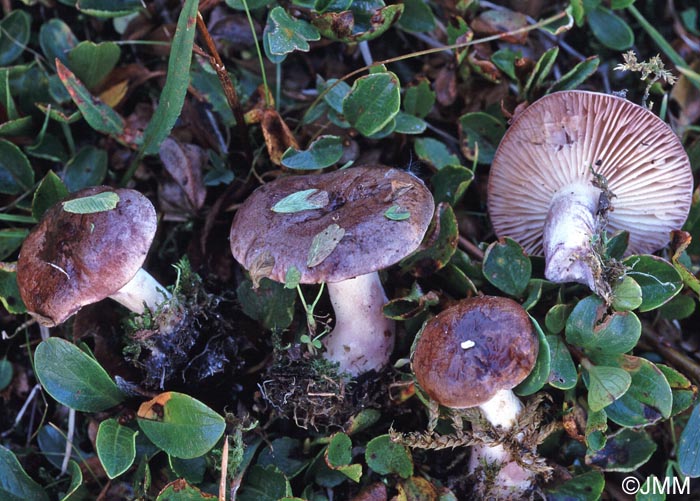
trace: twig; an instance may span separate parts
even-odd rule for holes
[[[24,404],[23,404],[14,421],[12,427],[0,434],[0,438],[4,438],[7,436],[16,428],[23,417],[29,405],[33,400],[36,394],[41,388],[41,384],[36,384],[32,389]]]
[[[479,261],[483,261],[484,256],[484,252],[477,246],[471,242],[461,235],[458,235],[458,243],[460,247],[464,250],[472,257],[479,260]]]
[[[219,486],[219,501],[226,501],[227,481],[227,471],[229,456],[229,437],[227,433],[224,437],[223,450],[222,448],[221,470],[221,474]]]
[[[198,11],[197,20],[197,27],[209,53],[209,57],[210,63],[216,72],[221,84],[228,103],[234,115],[236,122],[236,129],[247,160],[252,160],[252,151],[245,122],[244,114],[239,101],[238,96],[223,62],[220,57],[219,53],[204,21],[200,13]]]
[[[61,475],[65,474],[71,457],[75,427],[75,419],[76,413],[75,409],[69,408],[68,421],[68,427],[66,440],[66,444],[64,456],[61,467]]]
[[[656,350],[665,360],[669,361],[671,365],[680,369],[683,374],[693,380],[694,384],[700,384],[700,364],[675,348],[671,344],[664,336],[661,332],[652,329],[646,325],[643,325],[642,332],[643,340]]]

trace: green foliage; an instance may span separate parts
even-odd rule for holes
[[[0,444],[0,493],[5,500],[12,501],[21,501],[29,499],[40,501],[44,501],[49,499],[45,491],[33,480],[28,476],[14,454],[8,449]]]
[[[405,446],[392,442],[389,435],[380,435],[368,442],[365,454],[365,458],[368,465],[373,471],[383,475],[392,474],[396,474],[404,478],[408,478],[413,474],[414,468],[412,456],[409,451]]]
[[[116,419],[110,418],[100,423],[96,438],[96,451],[103,467],[109,478],[115,478],[122,474],[130,468],[134,461],[136,456],[136,441],[137,431],[122,425]]]
[[[73,344],[60,338],[52,337],[40,343],[35,352],[35,364],[38,379],[46,391],[57,401],[73,409],[88,412],[99,412],[114,406],[123,401],[125,396],[95,359],[90,356]]]
[[[528,257],[518,243],[509,238],[504,238],[489,245],[484,255],[483,270],[484,275],[490,283],[507,294],[514,296],[520,296],[525,290],[529,282],[531,274],[531,264]]]
[[[185,394],[174,392],[168,392],[141,406],[139,412],[138,423],[140,428],[149,439],[157,446],[172,456],[185,459],[198,457],[208,452],[219,440],[224,432],[225,422],[221,416],[199,401]]]

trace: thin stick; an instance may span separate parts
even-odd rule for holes
[[[227,481],[227,473],[229,450],[229,436],[225,434],[223,447],[222,451],[221,468],[221,474],[219,486],[219,501],[226,501]]]
[[[461,235],[458,235],[458,242],[459,246],[474,258],[483,261],[484,253],[481,249]]]
[[[197,27],[209,53],[209,57],[210,63],[216,72],[221,84],[229,106],[233,112],[236,122],[236,129],[244,151],[247,160],[252,159],[252,152],[244,116],[235,88],[232,83],[230,77],[220,56],[214,42],[200,13],[198,11],[197,20]]]
[[[68,422],[68,426],[65,451],[63,461],[61,467],[61,475],[65,474],[71,457],[75,427],[75,420],[76,412],[73,408],[69,408]]]

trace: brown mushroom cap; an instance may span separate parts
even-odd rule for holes
[[[377,166],[364,166],[329,173],[283,177],[262,186],[252,193],[236,213],[231,229],[230,240],[233,256],[256,278],[267,277],[279,282],[284,282],[287,271],[294,266],[301,273],[301,283],[338,282],[390,266],[415,250],[421,242],[434,212],[434,203],[431,193],[417,177],[396,169]],[[290,194],[317,188],[313,198],[322,200],[323,207],[288,213],[275,212],[272,207]],[[343,234],[339,240],[331,238],[321,239],[330,253],[318,263],[308,265],[313,239],[332,225],[337,225]],[[410,217],[403,220],[391,220],[384,213],[395,205],[409,213]]]
[[[17,266],[17,279],[21,296],[28,309],[47,325],[58,325],[84,306],[101,300],[115,293],[131,280],[143,264],[155,234],[157,225],[156,211],[150,201],[137,191],[100,186],[83,189],[72,194],[63,201],[48,209],[40,222],[26,238],[22,246]],[[80,215],[63,209],[63,202],[113,190],[120,197],[115,209]]]
[[[443,311],[427,322],[416,345],[412,364],[415,376],[420,386],[432,399],[445,406],[455,408],[466,408],[478,406],[488,401],[500,390],[510,390],[525,379],[535,366],[538,350],[538,341],[531,322],[525,310],[516,302],[508,298],[485,296],[466,299]],[[469,341],[473,342],[473,346],[465,345],[461,344]]]
[[[692,199],[693,179],[688,158],[678,138],[668,125],[647,109],[615,96],[582,91],[564,91],[548,95],[538,100],[516,117],[501,142],[492,163],[488,187],[488,210],[496,235],[513,237],[531,254],[542,254],[542,232],[553,195],[566,186],[578,182],[590,186],[592,178],[591,167],[604,176],[615,198],[611,200],[614,209],[609,215],[609,231],[626,230],[630,232],[629,253],[643,253],[656,251],[668,243],[670,230],[681,228],[687,217]]]

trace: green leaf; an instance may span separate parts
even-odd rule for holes
[[[201,484],[208,469],[208,465],[207,456],[202,456],[197,458],[187,459],[182,459],[171,456],[168,456],[169,465],[175,474],[189,482],[195,484]],[[230,453],[230,465],[233,461],[236,453]]]
[[[681,320],[689,317],[696,311],[696,300],[692,297],[688,295],[683,295],[679,294],[663,305],[659,309],[659,314],[661,318],[672,320]]]
[[[108,42],[96,43],[89,41],[82,41],[68,52],[68,65],[80,81],[89,89],[95,88],[112,70],[116,65],[121,55],[121,51],[118,45],[113,42]]]
[[[602,410],[624,394],[629,389],[631,382],[631,377],[629,373],[618,367],[597,366],[589,364],[586,368],[588,377],[583,379],[588,379],[588,403],[591,410],[595,412]]]
[[[599,468],[603,471],[628,472],[634,472],[647,462],[655,451],[657,446],[653,440],[645,432],[624,428],[609,437],[604,448],[586,457],[585,462]]]
[[[462,115],[459,119],[460,135],[460,142],[463,153],[470,160],[476,160],[480,163],[490,163],[493,159],[496,149],[502,138],[505,132],[505,123],[501,120],[487,113],[481,112],[473,112]]]
[[[87,412],[100,412],[118,404],[126,398],[107,373],[96,360],[88,355],[73,344],[61,338],[52,337],[41,342],[35,352],[35,365],[37,377],[44,388],[56,401],[76,410]]]
[[[0,361],[0,391],[2,391],[9,386],[13,378],[13,368],[12,363],[5,358],[1,358]]]
[[[375,472],[380,475],[384,475],[397,474],[404,479],[408,478],[412,475],[414,470],[412,457],[408,448],[398,443],[392,442],[389,435],[381,435],[374,438],[368,442],[365,452],[365,459],[369,467]]]
[[[292,265],[289,269],[286,270],[285,276],[285,280],[284,285],[285,289],[295,289],[299,285],[301,278],[301,273],[296,266]]]
[[[626,272],[640,285],[642,292],[642,302],[639,308],[639,312],[646,312],[657,308],[664,304],[681,291],[683,284],[680,274],[670,263],[659,257],[648,255],[633,255],[624,260],[624,264],[631,268]]]
[[[329,203],[328,192],[314,188],[295,192],[283,198],[274,204],[271,208],[272,211],[278,213],[294,213],[306,210],[313,210],[325,207]]]
[[[608,315],[606,308],[601,299],[595,296],[589,296],[578,303],[568,318],[566,326],[566,341],[572,344],[581,347],[592,356],[599,355],[612,355],[624,353],[635,347],[641,335],[641,324],[638,318],[632,312],[614,312]]]
[[[623,278],[623,280],[613,286],[612,293],[613,294],[612,307],[618,311],[631,311],[639,307],[642,303],[642,290],[638,283],[628,275]]]
[[[116,2],[113,0],[77,0],[75,6],[82,13],[100,18],[110,18],[127,16],[143,8],[143,3],[139,0],[120,0]]]
[[[39,31],[39,43],[49,65],[53,66],[56,59],[60,60],[61,63],[66,64],[69,51],[79,42],[68,25],[62,20],[55,17],[42,25]]]
[[[585,428],[585,435],[586,443],[591,451],[599,451],[604,447],[607,441],[606,433],[608,429],[606,410],[602,410],[594,412],[589,408]]]
[[[434,216],[424,238],[424,242],[430,242],[430,246],[417,251],[401,261],[401,268],[406,271],[410,270],[413,275],[419,277],[429,276],[446,266],[456,251],[458,239],[458,230],[456,217],[451,205],[441,202],[436,208]]]
[[[155,501],[210,501],[219,499],[216,495],[203,492],[198,488],[189,484],[186,480],[181,478],[168,483],[159,493]]]
[[[629,390],[605,410],[610,420],[622,426],[629,427],[635,427],[648,425],[670,417],[672,408],[673,398],[670,386],[663,373],[651,362],[643,358],[626,355],[620,357],[620,366],[631,375],[631,384]]]
[[[302,444],[299,440],[288,437],[281,437],[274,440],[260,452],[257,463],[261,467],[273,466],[279,469],[286,477],[291,479],[295,477],[305,469],[310,460],[303,459]]]
[[[420,78],[416,85],[412,85],[406,88],[404,93],[402,105],[406,113],[422,118],[428,115],[432,109],[436,100],[436,93],[431,89],[430,82],[425,78]]]
[[[600,472],[593,470],[578,475],[564,482],[553,489],[546,489],[547,501],[597,501],[599,500],[605,486],[605,478]]]
[[[431,181],[433,188],[433,194],[436,203],[442,202],[446,202],[454,206],[461,200],[474,178],[474,174],[472,170],[460,165],[445,165],[432,176]]]
[[[365,41],[377,38],[385,32],[401,17],[404,7],[403,3],[384,6],[384,1],[351,2],[350,9],[339,12],[326,12],[314,18],[312,22],[324,37],[348,43]]]
[[[436,25],[436,19],[428,3],[423,0],[403,0],[404,11],[398,22],[398,26],[407,31],[412,32],[425,32],[432,31]]]
[[[362,466],[359,464],[350,464],[352,460],[352,446],[351,439],[345,433],[339,432],[332,436],[324,455],[327,466],[331,469],[342,473],[355,482],[359,482],[362,472]]]
[[[186,459],[202,456],[214,447],[223,434],[225,427],[224,418],[199,401],[185,394],[174,392],[166,392],[141,405],[138,412],[137,421],[141,429],[152,442],[171,456]]]
[[[244,10],[248,10],[252,11],[260,8],[270,4],[273,0],[247,0],[244,4],[244,0],[226,0],[226,4],[233,9],[242,11]]]
[[[40,451],[51,464],[57,468],[61,468],[65,454],[67,442],[65,432],[51,424],[41,426],[37,435],[37,441]],[[89,455],[78,449],[78,444],[73,444],[70,459],[76,461],[81,461],[91,455]]]
[[[69,460],[67,471],[70,474],[71,480],[70,484],[65,494],[61,497],[61,501],[82,501],[85,496],[85,488],[83,484],[83,477],[82,472],[78,463],[76,460]]]
[[[484,254],[483,263],[483,273],[486,279],[496,287],[507,294],[514,296],[520,296],[525,290],[529,282],[531,274],[531,261],[519,244],[506,236],[489,245]]]
[[[556,389],[567,390],[576,386],[578,374],[569,350],[561,337],[557,335],[548,335],[547,339],[551,355],[551,370],[548,379],[549,384]]]
[[[267,330],[287,328],[292,322],[294,311],[294,306],[297,295],[295,288],[288,289],[284,285],[262,277],[258,288],[254,289],[251,281],[245,280],[239,285],[236,291],[238,300],[245,314],[249,317],[260,322]]]
[[[16,272],[11,272],[0,270],[0,301],[8,312],[12,314],[19,314],[26,313],[26,307],[21,298],[18,287],[16,277]]]
[[[30,37],[30,31],[31,17],[26,11],[20,10],[13,10],[0,21],[0,66],[7,66],[18,58],[24,51]]]
[[[342,104],[343,114],[349,123],[363,135],[370,136],[378,132],[388,124],[399,111],[400,103],[400,86],[398,78],[394,73],[388,72],[370,74],[360,78],[354,82],[350,92],[344,99]]]
[[[535,366],[526,379],[512,390],[519,396],[526,396],[531,395],[540,390],[547,383],[551,370],[551,365],[552,359],[550,349],[547,338],[536,320],[532,317],[530,317],[537,335],[539,344],[539,348]]]
[[[5,501],[48,501],[49,497],[41,486],[29,477],[13,453],[8,449],[0,444],[0,497]]]
[[[180,114],[183,106],[189,83],[190,67],[194,38],[196,31],[196,18],[198,10],[198,0],[185,0],[184,4],[177,22],[177,26],[171,47],[171,51],[168,63],[167,78],[157,107],[143,134],[142,151],[146,154],[159,154],[160,144],[169,134]]]
[[[291,487],[287,478],[278,469],[269,466],[265,468],[258,465],[254,465],[247,471],[239,492],[236,498],[237,501],[278,501],[279,499],[292,494]]]
[[[310,268],[316,266],[324,261],[333,251],[342,239],[345,234],[345,229],[333,223],[314,236],[308,253],[306,266]]]
[[[23,228],[19,229],[11,228],[0,229],[0,261],[11,255],[14,251],[18,249],[30,231]]]
[[[694,408],[688,421],[680,436],[677,453],[680,471],[685,475],[693,477],[700,477],[700,405],[696,405]]]
[[[101,463],[110,479],[114,479],[129,469],[135,460],[136,454],[136,439],[137,431],[122,425],[115,418],[111,418],[101,422],[99,426],[96,438],[96,451]]]
[[[265,48],[269,49],[269,53],[274,56],[282,56],[297,51],[308,52],[310,48],[308,41],[315,41],[320,39],[320,34],[316,27],[303,20],[291,17],[283,7],[276,6],[269,12],[265,29],[264,35],[266,43]]]
[[[115,209],[118,204],[120,199],[118,193],[111,191],[106,191],[94,195],[72,199],[62,203],[63,210],[70,213],[81,214],[88,214],[108,211]]]
[[[120,115],[98,98],[92,95],[82,82],[80,82],[72,72],[56,58],[56,64],[58,75],[76,105],[89,125],[94,129],[99,132],[116,136],[123,134],[125,125],[124,120]]]
[[[343,154],[342,138],[338,136],[326,135],[322,135],[311,142],[306,150],[297,150],[292,147],[288,148],[282,156],[281,161],[284,166],[291,169],[302,170],[316,170],[325,168],[333,165],[339,161]]]
[[[413,135],[422,134],[427,128],[427,123],[422,119],[404,112],[400,111],[394,118],[394,125],[393,132]]]
[[[34,182],[34,172],[29,161],[25,155],[17,146],[10,142],[0,138],[0,193],[12,195],[16,195],[32,189]]]
[[[552,69],[559,52],[559,46],[554,46],[546,51],[539,59],[527,80],[524,91],[527,96],[531,96],[532,92],[542,86],[546,77],[548,76]]]
[[[696,398],[695,389],[688,378],[673,368],[662,364],[656,364],[663,374],[667,381],[671,389],[673,397],[671,416],[674,416],[686,410],[692,405]]]
[[[403,208],[398,205],[393,205],[385,211],[384,215],[387,219],[395,221],[399,221],[409,219],[411,214],[407,209]]]
[[[522,58],[522,52],[516,52],[508,48],[504,48],[492,53],[491,60],[496,66],[500,70],[504,73],[511,79],[518,82],[518,78],[515,71],[516,64],[516,60]]]
[[[610,10],[599,5],[598,7],[588,12],[588,23],[594,35],[602,44],[611,49],[619,51],[623,51],[629,49],[634,42],[634,33],[628,24],[621,18]]]
[[[414,148],[416,153],[420,159],[439,170],[449,165],[460,165],[460,160],[456,155],[450,152],[445,144],[433,138],[422,137],[416,139],[414,143]]]
[[[86,146],[79,151],[66,165],[62,175],[63,181],[70,192],[74,192],[81,189],[102,184],[107,174],[108,160],[106,151],[92,146]]]
[[[556,334],[560,333],[565,328],[567,319],[573,308],[570,304],[557,304],[550,308],[545,317],[545,326],[549,332]]]
[[[576,89],[591,76],[596,72],[600,63],[600,58],[597,56],[592,56],[575,65],[572,69],[561,77],[552,85],[548,88],[547,93],[565,90],[572,90]]]
[[[68,191],[62,181],[53,171],[49,171],[40,183],[35,192],[32,203],[32,216],[38,221],[49,208],[63,199],[68,195]]]

